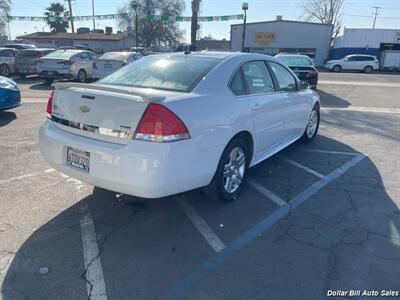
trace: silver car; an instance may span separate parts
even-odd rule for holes
[[[0,75],[3,76],[8,77],[10,74],[15,72],[15,59],[16,55],[20,52],[16,49],[4,48],[0,48]]]
[[[52,81],[56,79],[67,79],[76,80],[80,82],[86,82],[89,78],[93,78],[93,64],[97,57],[95,53],[83,50],[72,50],[57,50],[43,57],[37,64],[37,73],[39,76],[44,78],[48,81]]]
[[[122,67],[142,57],[142,55],[138,53],[132,52],[107,52],[98,58],[94,64],[94,78],[100,79],[116,71]]]

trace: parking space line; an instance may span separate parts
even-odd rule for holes
[[[50,173],[55,171],[56,170],[52,168],[50,169],[49,169],[42,171],[30,173],[14,177],[7,179],[0,179],[0,185],[5,184],[7,184],[17,180],[20,180],[36,176],[46,173]]]
[[[327,150],[315,149],[302,149],[302,151],[309,152],[321,153],[330,154],[347,155],[355,156],[361,154],[357,152],[352,152],[334,151]]]
[[[346,163],[329,174],[316,182],[299,194],[294,197],[286,204],[281,206],[274,212],[266,217],[238,238],[228,245],[221,251],[212,258],[203,262],[189,274],[180,280],[171,285],[166,292],[166,299],[177,298],[183,291],[194,283],[198,279],[208,272],[223,264],[230,256],[240,250],[284,217],[293,209],[307,200],[312,196],[356,165],[367,156],[363,154],[359,154]]]
[[[101,262],[97,242],[96,234],[94,224],[89,211],[87,204],[85,204],[81,207],[82,217],[80,222],[82,239],[84,256],[85,268],[86,272],[84,273],[87,283],[87,289],[88,299],[107,300],[106,290],[105,285]]]
[[[177,201],[183,211],[200,233],[207,242],[216,252],[220,252],[221,250],[225,248],[225,245],[211,228],[206,222],[198,213],[193,206],[183,199],[177,198]]]
[[[321,110],[330,111],[352,112],[358,112],[377,113],[398,114],[400,114],[400,109],[396,108],[389,108],[369,107],[360,107],[351,106],[347,107],[321,107]]]
[[[310,168],[299,163],[281,155],[278,155],[278,157],[287,162],[310,173],[320,178],[324,178],[324,175]]]
[[[281,206],[287,203],[278,196],[260,184],[254,180],[250,178],[248,178],[247,181],[250,185],[262,194],[264,195],[278,205]]]

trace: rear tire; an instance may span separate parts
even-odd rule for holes
[[[1,64],[0,67],[0,75],[6,77],[8,77],[9,76],[11,72],[10,71],[10,67],[6,64]]]
[[[304,142],[309,142],[313,141],[317,134],[319,128],[320,118],[320,109],[318,104],[315,104],[310,114],[308,122],[302,137],[301,140]]]
[[[364,73],[371,73],[373,70],[374,69],[370,66],[366,66],[364,69]]]
[[[204,188],[204,192],[208,198],[219,200],[225,202],[231,202],[237,199],[243,188],[246,182],[247,172],[250,161],[250,157],[247,144],[242,138],[234,138],[226,147],[221,157],[215,174],[210,184]]]
[[[337,72],[336,73],[341,71],[342,69],[343,68],[339,65],[335,65],[332,69],[333,72]]]
[[[78,73],[77,79],[79,81],[77,82],[84,83],[87,81],[87,74],[85,70],[84,69],[80,69]]]

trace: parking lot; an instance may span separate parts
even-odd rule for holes
[[[0,271],[1,299],[129,299],[326,299],[344,299],[335,294],[336,290],[399,291],[400,261],[400,103],[400,76],[394,74],[320,73],[321,123],[319,135],[312,144],[298,142],[250,170],[249,181],[241,197],[233,203],[225,204],[209,200],[198,190],[156,200],[148,200],[122,195],[91,186],[55,171],[43,159],[38,148],[38,129],[45,116],[46,105],[51,86],[36,78],[17,79],[22,91],[23,106],[0,114]],[[347,299],[359,299],[361,295],[346,294]]]

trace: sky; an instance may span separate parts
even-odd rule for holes
[[[376,24],[376,28],[381,28],[400,29],[400,0],[345,0],[343,11],[343,25],[348,28],[372,28],[373,18],[372,14],[374,6],[381,7]],[[282,15],[285,20],[301,20],[302,16],[301,4],[303,0],[247,0],[249,5],[248,16],[248,22],[274,20],[277,15]],[[216,16],[242,13],[241,8],[243,0],[202,0],[201,11],[201,16]],[[12,8],[11,15],[20,16],[42,16],[45,9],[50,3],[57,0],[12,0]],[[226,21],[222,22],[217,22],[203,23],[201,30],[202,37],[210,35],[214,38],[220,39],[224,38],[229,39],[230,35],[230,24],[238,23],[238,21]],[[17,21],[12,21],[10,24],[10,31],[12,39],[25,33],[40,31],[50,31],[45,22]],[[128,2],[128,0],[94,0],[96,14],[105,14],[116,13],[119,8]],[[73,15],[91,15],[92,11],[92,0],[74,0],[72,3]],[[96,28],[103,28],[111,25],[116,33],[118,23],[114,20],[100,20],[96,22]],[[190,39],[190,22],[179,23],[181,28],[185,31],[184,37],[188,42]],[[191,0],[184,0],[186,6],[184,16],[191,16]],[[88,22],[76,22],[74,27],[92,27],[92,21]],[[68,6],[66,0],[64,5]],[[59,0],[61,3],[65,0]]]

